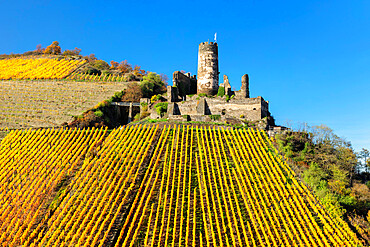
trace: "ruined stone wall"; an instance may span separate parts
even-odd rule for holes
[[[191,76],[190,73],[184,74],[179,71],[175,71],[173,74],[173,86],[175,86],[178,88],[178,92],[180,96],[184,97],[186,95],[192,94],[196,94],[197,92],[197,80],[195,76]]]
[[[203,97],[199,99],[196,99],[196,94],[191,100],[175,103],[170,107],[171,111],[169,114],[176,115],[221,115],[230,116],[234,117],[239,118],[243,115],[244,119],[252,121],[259,120],[269,115],[268,108],[268,103],[262,97],[238,99],[234,98],[227,102],[226,103],[225,98],[209,98]]]
[[[198,62],[198,67],[197,94],[204,93],[208,95],[216,95],[218,90],[219,80],[218,56],[218,47],[217,43],[211,42],[204,42],[199,45]]]
[[[228,76],[226,75],[224,75],[223,78],[224,78],[224,82],[223,85],[225,89],[225,95],[229,95],[230,96],[232,92],[231,90],[231,86],[229,82]]]

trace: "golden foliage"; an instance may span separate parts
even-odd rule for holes
[[[69,60],[63,59],[59,60],[41,57],[37,57],[33,58],[17,58],[0,60],[0,80],[19,79],[61,79],[67,76],[79,66],[85,63],[85,60]]]

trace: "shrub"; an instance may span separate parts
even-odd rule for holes
[[[100,75],[102,74],[101,71],[93,67],[88,67],[88,68],[85,73],[91,75]]]
[[[207,97],[207,94],[205,93],[201,93],[197,95],[200,97]]]
[[[167,102],[160,102],[162,103],[157,103],[155,106],[157,112],[160,116],[164,116],[162,115],[167,112],[168,104]]]
[[[109,64],[103,60],[95,60],[92,64],[94,67],[100,70],[109,70]]]
[[[115,92],[113,96],[111,97],[110,102],[117,102],[121,101],[121,100],[125,93],[125,91],[121,91],[119,92]]]
[[[102,75],[103,75],[107,76],[112,74],[113,73],[109,70],[102,70]]]
[[[141,102],[140,104],[142,108],[142,112],[143,110],[144,112],[148,110],[148,104],[144,102]]]
[[[128,82],[131,81],[135,81],[136,79],[135,75],[131,74],[125,74],[124,79],[124,81]]]
[[[139,113],[135,115],[133,120],[135,121],[139,121],[140,119],[140,113]]]
[[[218,120],[222,119],[221,118],[221,115],[210,115],[210,118],[215,121]]]
[[[146,111],[143,111],[140,116],[141,119],[145,118],[150,115],[150,113]]]
[[[153,95],[151,98],[151,103],[153,103],[157,101],[158,99],[157,95]]]
[[[368,181],[365,183],[368,188],[370,189],[370,181]],[[369,212],[370,212],[370,211],[369,210]]]
[[[218,91],[217,96],[223,97],[225,94],[225,87],[219,87]]]
[[[99,117],[103,117],[104,113],[100,110],[98,110],[94,112],[95,116]]]

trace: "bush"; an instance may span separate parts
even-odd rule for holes
[[[218,120],[222,119],[221,118],[221,115],[210,115],[210,118],[215,121]]]
[[[219,87],[218,91],[217,96],[223,97],[225,94],[225,87]]]
[[[99,117],[103,117],[104,113],[100,110],[98,110],[94,112],[95,116]]]
[[[134,121],[139,121],[140,119],[140,113],[136,114],[134,117]]]
[[[370,181],[368,181],[365,183],[368,188],[370,189]]]
[[[136,79],[135,75],[131,74],[126,74],[124,77],[124,81],[128,82],[133,81],[137,80]]]
[[[88,67],[88,68],[85,73],[91,75],[100,75],[102,74],[101,71],[93,67]]]
[[[157,103],[155,106],[157,112],[160,116],[164,116],[162,115],[167,112],[168,104],[167,102],[160,102],[162,103]]]
[[[151,98],[151,103],[153,103],[157,101],[158,100],[157,95],[153,95]]]
[[[94,67],[100,70],[109,70],[109,68],[110,68],[108,63],[103,60],[95,60],[92,64]]]
[[[114,94],[109,101],[112,102],[120,102],[125,93],[125,91],[121,91],[119,92],[115,92]]]

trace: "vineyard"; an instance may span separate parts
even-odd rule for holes
[[[17,81],[11,80],[2,80],[0,83],[0,127],[17,128],[57,127],[66,122],[70,122],[73,116],[77,116],[99,103],[112,97],[114,93],[122,91],[126,87],[127,83],[117,83],[105,82],[104,84],[95,82],[80,82],[68,81],[46,80],[21,80]]]
[[[33,58],[17,58],[0,60],[0,80],[19,79],[62,79],[66,77],[80,66],[81,66],[87,62],[84,60],[79,60],[53,59],[41,57],[37,57]]]
[[[34,57],[6,59],[0,60],[0,80],[37,80],[46,79],[48,80],[53,79],[83,82],[125,82],[130,79],[127,79],[124,74],[93,74],[93,75],[82,73],[76,70],[81,67],[84,67],[88,64],[86,60],[75,60],[61,59],[39,56]]]
[[[75,72],[66,78],[69,80],[80,81],[88,81],[97,82],[95,81],[102,82],[123,82],[127,81],[125,75],[121,75],[117,74],[117,75],[112,74],[92,75],[87,74],[83,74],[76,72]]]
[[[359,240],[344,221],[333,215],[329,215],[306,186],[299,181],[264,132],[251,129],[231,130],[190,126],[154,127],[138,125],[111,130],[103,129],[64,130],[59,129],[12,131],[0,143],[0,243],[9,246],[248,246],[360,246]]]

